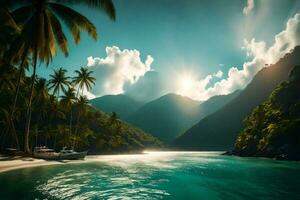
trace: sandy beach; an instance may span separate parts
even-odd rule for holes
[[[10,156],[6,156],[0,155],[0,173],[13,170],[25,168],[43,166],[49,165],[66,164],[72,162],[72,163],[79,162],[85,162],[83,161],[49,161],[41,159],[32,158],[32,157]]]
[[[1,154],[0,159],[0,173],[12,170],[30,167],[40,166],[47,165],[55,164],[59,164],[59,162],[53,161],[48,161],[40,159],[37,159],[29,157],[13,156],[15,157],[2,156]]]
[[[46,160],[29,157],[15,156],[5,156],[0,154],[0,173],[18,169],[28,168],[31,167],[35,167],[51,165],[66,164],[74,163],[91,162],[100,161],[105,162],[109,162],[120,159],[121,158],[126,159],[127,157],[133,159],[131,158],[137,158],[145,156],[145,154],[138,154],[110,155],[93,155],[85,156],[87,157],[83,160],[72,160],[52,161]],[[132,157],[132,155],[136,156]]]

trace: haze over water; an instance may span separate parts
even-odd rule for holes
[[[242,158],[222,156],[220,152],[147,152],[147,154],[136,155],[90,156],[85,162],[29,168],[4,173],[0,174],[0,193],[1,199],[115,199],[231,199],[300,199],[299,189],[300,183],[300,162],[293,162],[275,161],[270,159]]]

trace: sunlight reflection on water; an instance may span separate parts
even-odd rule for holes
[[[95,198],[106,199],[161,199],[170,194],[165,189],[159,189],[157,186],[169,180],[160,176],[155,177],[156,172],[159,175],[160,170],[168,171],[187,164],[188,159],[182,158],[182,162],[173,162],[178,156],[186,154],[187,152],[164,152],[146,151],[142,154],[132,155],[90,156],[86,159],[88,163],[92,163],[94,167],[90,169],[81,171],[77,171],[70,169],[58,174],[54,177],[50,179],[45,183],[37,186],[36,189],[46,196],[59,199],[91,199]],[[217,159],[210,160],[209,158],[220,153],[217,152],[201,152],[201,162],[204,164],[210,162],[210,161],[217,162]],[[199,157],[199,152],[188,152],[190,158],[191,156]]]

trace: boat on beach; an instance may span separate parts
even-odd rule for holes
[[[34,150],[33,155],[35,158],[39,158],[49,160],[58,160],[59,158],[59,153],[56,152],[52,149],[50,149],[44,146],[40,147],[35,147]]]
[[[73,151],[75,150],[63,148],[60,152],[59,155],[61,160],[69,160],[84,159],[87,154],[87,151],[79,152]]]
[[[48,160],[69,160],[84,159],[87,154],[87,151],[79,152],[77,152],[73,150],[64,148],[59,152],[55,152],[55,150],[54,149],[50,149],[44,146],[42,147],[35,147],[34,150],[33,155],[36,159],[37,158]]]

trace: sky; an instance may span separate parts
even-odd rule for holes
[[[300,0],[151,0],[114,0],[117,14],[116,22],[111,21],[104,13],[81,5],[71,6],[84,15],[96,25],[99,37],[96,42],[85,34],[83,34],[79,45],[74,45],[69,37],[70,54],[66,59],[60,52],[48,67],[40,66],[38,70],[39,75],[48,78],[49,74],[60,67],[67,69],[70,76],[74,76],[73,71],[83,66],[89,67],[97,80],[93,90],[89,92],[85,91],[89,98],[112,94],[126,94],[140,101],[149,101],[167,93],[176,93],[196,100],[203,101],[215,95],[225,95],[244,88],[251,80],[255,74],[267,64],[273,63],[300,43]]]

